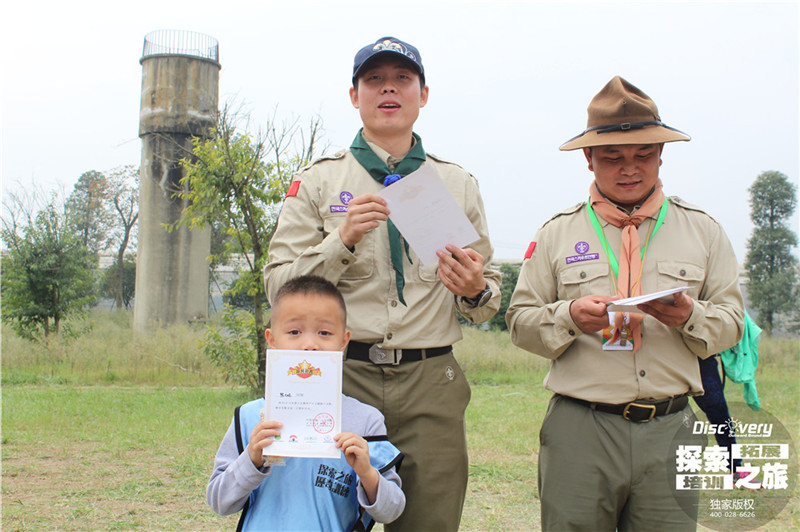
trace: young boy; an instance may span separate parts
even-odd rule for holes
[[[282,425],[278,420],[263,420],[264,397],[239,407],[216,455],[214,471],[207,486],[207,501],[213,510],[225,516],[244,509],[239,525],[241,530],[353,530],[360,522],[364,509],[375,521],[387,523],[396,519],[405,508],[405,499],[395,467],[403,455],[387,441],[383,417],[378,410],[347,396],[342,396],[342,426],[345,431],[334,438],[343,455],[337,459],[285,458],[285,465],[267,465],[262,453],[279,433]],[[269,347],[275,349],[343,351],[350,338],[350,331],[345,329],[346,311],[342,295],[330,282],[318,276],[302,276],[289,281],[278,292],[272,302],[271,328],[265,331]]]

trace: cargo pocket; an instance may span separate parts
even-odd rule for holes
[[[658,274],[658,287],[658,291],[687,286],[691,287],[687,294],[696,299],[699,293],[699,289],[705,278],[705,273],[704,269],[692,263],[672,261],[662,261],[657,264]]]
[[[589,295],[597,294],[602,295],[611,294],[613,289],[609,275],[609,267],[607,263],[597,263],[593,264],[580,264],[566,268],[559,272],[559,299],[570,300]]]

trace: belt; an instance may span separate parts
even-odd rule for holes
[[[677,396],[662,401],[652,402],[641,400],[623,404],[611,404],[592,402],[562,395],[562,397],[595,410],[616,415],[620,415],[627,420],[634,422],[645,423],[653,419],[654,417],[661,416],[682,410],[688,403],[688,394]]]
[[[377,346],[377,344],[370,344],[354,341],[350,341],[346,351],[346,359],[363,361],[378,364],[386,364],[397,365],[401,363],[418,361],[446,354],[452,351],[452,346],[439,347],[426,349],[385,349]]]

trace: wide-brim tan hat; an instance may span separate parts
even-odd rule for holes
[[[668,126],[661,121],[656,104],[645,93],[621,77],[616,76],[594,97],[588,107],[587,129],[560,146],[559,150],[566,151],[595,146],[632,144],[653,144],[678,141],[690,141],[690,136],[674,128]]]

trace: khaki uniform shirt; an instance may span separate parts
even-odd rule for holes
[[[556,215],[538,231],[532,257],[524,262],[506,317],[514,344],[553,361],[544,382],[546,388],[557,393],[589,401],[618,404],[638,399],[662,399],[686,393],[699,394],[703,393],[697,357],[705,358],[731,347],[739,341],[743,328],[743,303],[738,283],[738,264],[730,243],[719,224],[698,208],[671,196],[665,222],[650,241],[643,261],[642,294],[684,286],[690,287],[687,293],[695,302],[691,318],[680,328],[669,327],[646,314],[642,326],[642,345],[634,357],[631,351],[602,351],[602,332],[583,334],[570,317],[569,306],[572,300],[589,295],[613,295],[612,271],[600,241],[589,219],[584,202]],[[618,257],[622,230],[597,217],[612,250]],[[652,216],[640,225],[639,234],[643,246],[657,218]]]
[[[470,322],[479,323],[489,320],[500,307],[500,273],[489,267],[493,252],[489,239],[483,204],[476,179],[459,166],[442,160],[428,153],[426,164],[432,165],[469,218],[481,238],[471,246],[484,257],[484,275],[493,295],[487,304],[478,308],[471,308],[448,290],[438,279],[436,263],[423,266],[411,249],[412,264],[404,257],[404,296],[407,306],[399,302],[395,282],[395,273],[391,264],[387,225],[383,221],[378,228],[368,231],[352,253],[342,242],[337,228],[345,221],[347,204],[351,198],[367,193],[378,193],[383,188],[357,161],[349,150],[343,150],[330,157],[323,157],[299,173],[300,186],[296,197],[286,197],[269,251],[269,262],[265,268],[265,280],[268,297],[271,301],[278,289],[291,278],[306,274],[317,274],[334,283],[343,294],[347,307],[347,324],[355,341],[380,344],[387,349],[429,348],[450,345],[463,337],[455,313],[456,307]],[[387,152],[370,143],[370,147],[385,161],[397,164]]]

